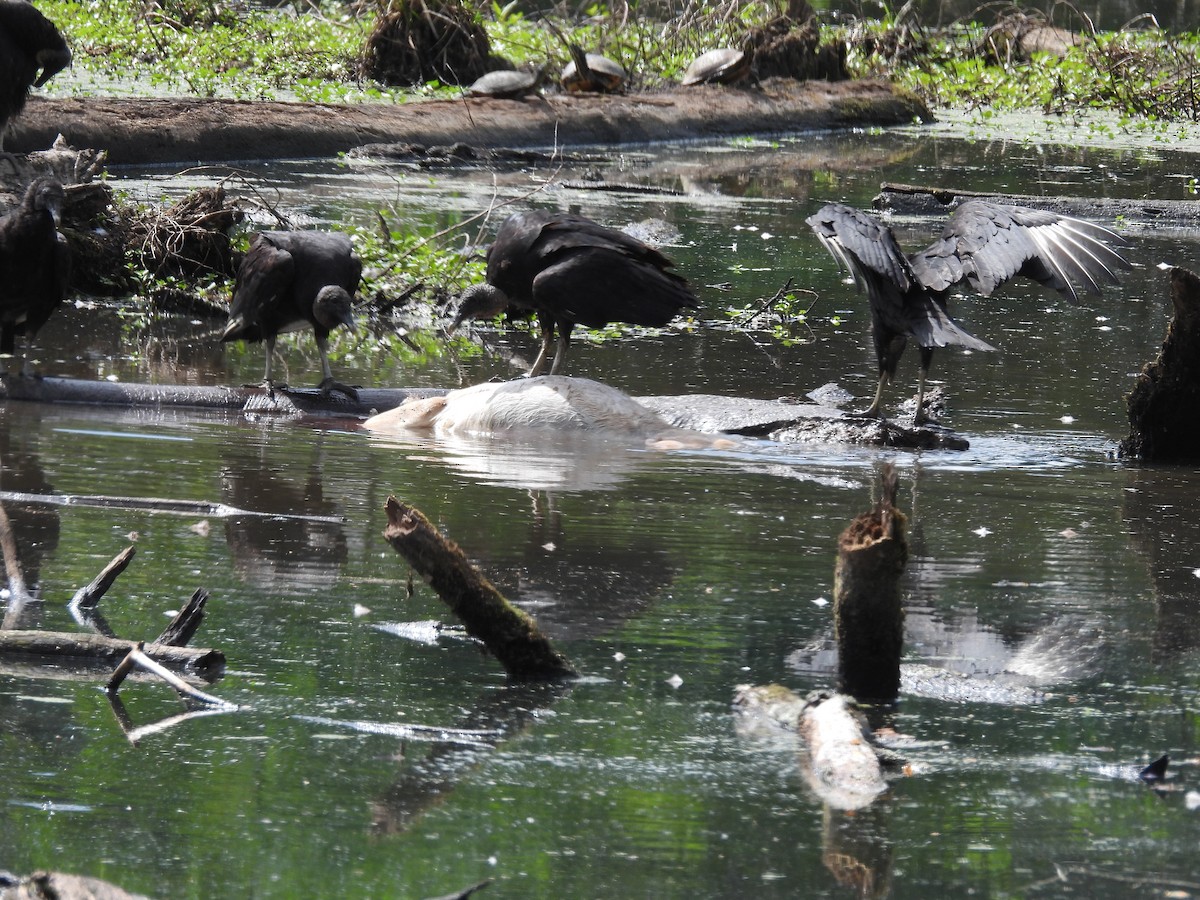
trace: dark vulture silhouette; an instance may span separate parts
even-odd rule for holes
[[[71,53],[57,27],[31,4],[22,0],[0,0],[0,151],[3,151],[4,139],[9,124],[24,109],[30,88],[43,86],[52,77],[71,63]]]
[[[361,263],[348,236],[340,233],[312,231],[293,232],[261,232],[252,237],[249,251],[240,265],[231,304],[229,321],[221,337],[222,342],[240,340],[266,343],[265,386],[272,390],[272,358],[277,335],[309,327],[313,329],[323,368],[323,380],[319,387],[325,395],[335,390],[356,398],[356,390],[334,381],[328,359],[327,340],[329,333],[340,324],[353,329],[352,298],[361,277]]]
[[[486,283],[468,288],[460,297],[451,332],[467,319],[495,317],[509,307],[537,313],[542,335],[542,348],[528,375],[542,374],[558,333],[558,342],[549,374],[559,374],[575,324],[599,329],[613,322],[662,327],[684,308],[695,308],[698,301],[685,279],[669,270],[674,265],[665,255],[630,236],[577,215],[537,210],[512,214],[502,225],[487,255]]]
[[[57,230],[64,199],[63,185],[53,177],[40,177],[29,185],[19,206],[0,219],[0,354],[11,356],[15,351],[15,335],[20,332],[25,333],[27,350],[39,330],[65,298],[70,280],[71,253],[65,238]]]
[[[1107,228],[1050,212],[975,199],[962,203],[948,220],[939,238],[926,249],[907,256],[901,251],[890,228],[869,214],[841,204],[829,204],[806,220],[824,246],[867,293],[871,311],[872,334],[880,375],[874,403],[862,415],[879,416],[884,385],[892,379],[909,337],[919,344],[921,357],[915,422],[925,421],[922,409],[925,381],[935,348],[955,345],[974,350],[996,349],[964,330],[948,313],[945,305],[952,289],[964,281],[985,298],[1013,276],[1025,276],[1053,289],[1074,302],[1079,302],[1074,282],[1099,295],[1102,282],[1119,283],[1114,271],[1130,267],[1105,241],[1124,244],[1124,239]]]

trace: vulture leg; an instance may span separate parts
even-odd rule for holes
[[[543,312],[538,312],[538,319],[542,334],[542,345],[538,356],[527,374],[527,377],[534,377],[541,374],[550,355],[550,349],[554,342],[555,332],[555,323],[553,318],[550,314]]]
[[[854,415],[867,418],[883,418],[881,408],[885,386],[889,383],[889,378],[886,372],[881,372],[879,377],[876,394],[870,407],[860,413]]]
[[[924,414],[923,410],[926,378],[932,361],[933,353],[933,347],[920,347],[920,365],[917,398],[913,421],[914,426],[933,422],[934,420]]]
[[[557,349],[555,355],[550,371],[551,376],[558,374],[564,362],[566,353],[574,323],[569,321],[559,321],[558,326],[559,335]]]
[[[276,338],[273,336],[264,336],[265,355],[266,353],[265,366],[265,371],[263,381],[263,385],[269,392],[273,389],[272,376],[274,351]]]
[[[328,355],[328,340],[326,336],[316,335],[316,342],[322,362],[323,379],[318,387],[323,397],[328,397],[335,391],[341,393],[353,401],[358,401],[358,393],[356,389],[335,380],[332,373]]]

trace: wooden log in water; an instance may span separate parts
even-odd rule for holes
[[[1119,221],[1126,225],[1149,225],[1193,230],[1200,227],[1200,203],[1194,201],[1046,196],[1003,193],[885,182],[871,204],[878,210],[890,210],[909,215],[943,216],[964,200],[980,198],[1007,204],[1032,207],[1075,217],[1110,223]]]
[[[875,508],[859,515],[839,537],[835,577],[833,606],[838,657],[838,689],[861,701],[892,702],[899,697],[904,614],[899,583],[907,561],[906,518],[895,506],[897,475],[891,464],[884,467],[880,500]]]
[[[816,796],[829,807],[837,809],[859,809],[869,805],[887,789],[881,754],[867,725],[866,719],[849,696],[814,691],[805,698],[778,684],[760,686],[742,685],[735,689],[734,703],[739,733],[760,734],[762,725],[777,727],[793,733],[799,738],[801,770],[803,777]]]
[[[398,406],[407,399],[442,395],[447,391],[438,389],[376,388],[359,388],[357,401],[336,393],[326,396],[316,389],[294,388],[276,388],[272,393],[259,386],[211,386],[142,384],[50,377],[26,377],[18,375],[7,375],[0,378],[0,399],[38,402],[117,406],[129,408],[182,408],[254,412],[265,415],[295,416],[304,415],[337,415],[363,417]]]
[[[1144,366],[1127,398],[1130,432],[1118,447],[1121,456],[1145,462],[1185,462],[1200,459],[1200,418],[1195,413],[1200,407],[1200,276],[1184,268],[1176,267],[1169,270],[1170,294],[1174,313],[1158,356]]]
[[[20,657],[43,660],[54,658],[59,664],[115,668],[139,642],[96,634],[31,630],[0,630],[0,657],[7,658]],[[215,649],[179,647],[147,643],[142,650],[156,661],[175,670],[195,675],[207,681],[214,681],[223,673],[226,662],[224,654]]]
[[[442,536],[419,510],[390,496],[386,504],[388,523],[383,536],[430,585],[463,623],[468,634],[482,642],[497,659],[511,678],[518,680],[548,680],[572,677],[576,674],[565,657],[556,651],[529,615],[511,605],[495,587],[470,563],[457,545]]]

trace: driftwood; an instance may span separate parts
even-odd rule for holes
[[[145,653],[145,642],[137,642],[113,672],[105,687],[106,693],[115,694],[128,676],[137,666],[164,681],[186,698],[208,706],[237,709],[236,705],[225,701],[196,689]]]
[[[1200,228],[1200,203],[1193,201],[1065,197],[996,193],[884,182],[871,204],[877,209],[890,210],[909,215],[943,216],[950,209],[966,199],[982,198],[1015,205],[1029,206],[1081,218],[1107,222],[1120,220],[1123,224],[1163,226],[1191,229]]]
[[[189,673],[208,681],[214,681],[224,672],[225,656],[213,649],[194,649],[183,646],[201,623],[208,592],[200,588],[186,602],[156,642],[149,644],[116,638],[96,610],[97,604],[135,555],[131,545],[115,557],[90,584],[76,592],[68,606],[77,621],[98,631],[94,634],[24,630],[8,627],[0,628],[0,656],[42,661],[52,659],[60,666],[65,662],[91,667],[119,665],[135,650],[141,654],[137,661],[145,661],[143,667],[155,671],[163,665]],[[9,589],[13,596],[4,625],[15,624],[25,599]],[[8,567],[10,579],[23,583],[19,565],[14,561]]]
[[[390,497],[386,504],[388,523],[383,536],[432,587],[462,622],[470,636],[480,641],[497,659],[511,678],[518,680],[546,680],[572,677],[576,674],[565,657],[556,651],[530,616],[510,604],[490,582],[470,563],[457,545],[442,536],[419,510]]]
[[[890,463],[883,469],[880,501],[875,508],[858,516],[839,537],[833,603],[838,659],[838,689],[860,700],[892,702],[899,696],[904,615],[898,583],[907,562],[906,518],[895,506],[897,475]]]
[[[1144,366],[1127,398],[1130,432],[1118,447],[1121,456],[1145,462],[1184,462],[1200,459],[1200,421],[1196,414],[1200,398],[1200,276],[1184,268],[1176,267],[1170,270],[1170,292],[1174,313],[1158,356]]]
[[[52,658],[65,662],[110,668],[116,666],[139,642],[95,634],[54,632],[32,630],[1,630],[0,635],[0,657],[18,656],[23,657]],[[226,661],[223,653],[214,649],[176,647],[158,644],[146,644],[144,648],[147,655],[169,667],[195,675],[207,681],[215,681],[223,673]]]
[[[851,697],[825,692],[812,692],[805,699],[778,683],[764,686],[739,685],[735,690],[734,705],[741,733],[759,733],[762,726],[780,728],[799,737],[801,770],[808,786],[823,803],[834,809],[859,809],[866,806],[887,789],[882,764],[896,762],[891,754],[876,745],[865,718]]]

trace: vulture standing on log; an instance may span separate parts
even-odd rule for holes
[[[512,214],[502,225],[487,255],[486,283],[470,287],[461,295],[450,333],[467,319],[495,317],[509,307],[537,313],[542,335],[542,348],[528,375],[542,375],[557,333],[557,346],[549,374],[560,373],[572,331],[576,324],[599,329],[614,321],[661,328],[685,308],[696,308],[697,299],[684,278],[668,270],[674,265],[665,255],[630,236],[577,215],[537,210]]]
[[[1107,228],[1056,213],[972,199],[961,204],[947,222],[940,237],[928,248],[907,256],[901,251],[890,228],[873,216],[841,204],[829,204],[806,220],[824,246],[867,292],[871,313],[872,333],[880,376],[874,403],[862,415],[879,417],[884,385],[891,380],[910,336],[919,344],[921,358],[915,423],[926,421],[922,410],[925,382],[935,348],[954,345],[976,350],[996,349],[965,331],[948,313],[945,306],[951,290],[963,280],[985,298],[1013,276],[1025,276],[1054,289],[1073,302],[1079,302],[1073,281],[1083,284],[1091,293],[1100,294],[1102,282],[1119,283],[1114,270],[1130,266],[1105,240],[1124,245],[1124,239]]]
[[[0,151],[3,151],[4,139],[9,123],[23,111],[30,87],[39,87],[71,63],[71,53],[58,29],[30,3],[20,0],[0,0]]]
[[[15,336],[19,331],[26,334],[27,352],[35,335],[65,298],[69,284],[71,253],[64,237],[57,229],[64,198],[63,185],[53,177],[40,177],[29,185],[19,206],[0,219],[0,354],[11,356],[15,351]]]
[[[274,345],[278,334],[312,327],[322,361],[323,375],[320,390],[327,395],[334,390],[356,399],[357,391],[333,380],[328,358],[327,339],[330,332],[341,324],[353,329],[352,298],[358,286],[362,267],[348,236],[340,233],[312,231],[293,232],[261,232],[252,237],[249,251],[239,267],[227,325],[221,337],[222,342],[239,340],[266,343],[265,385],[269,391],[274,387],[271,380]]]

